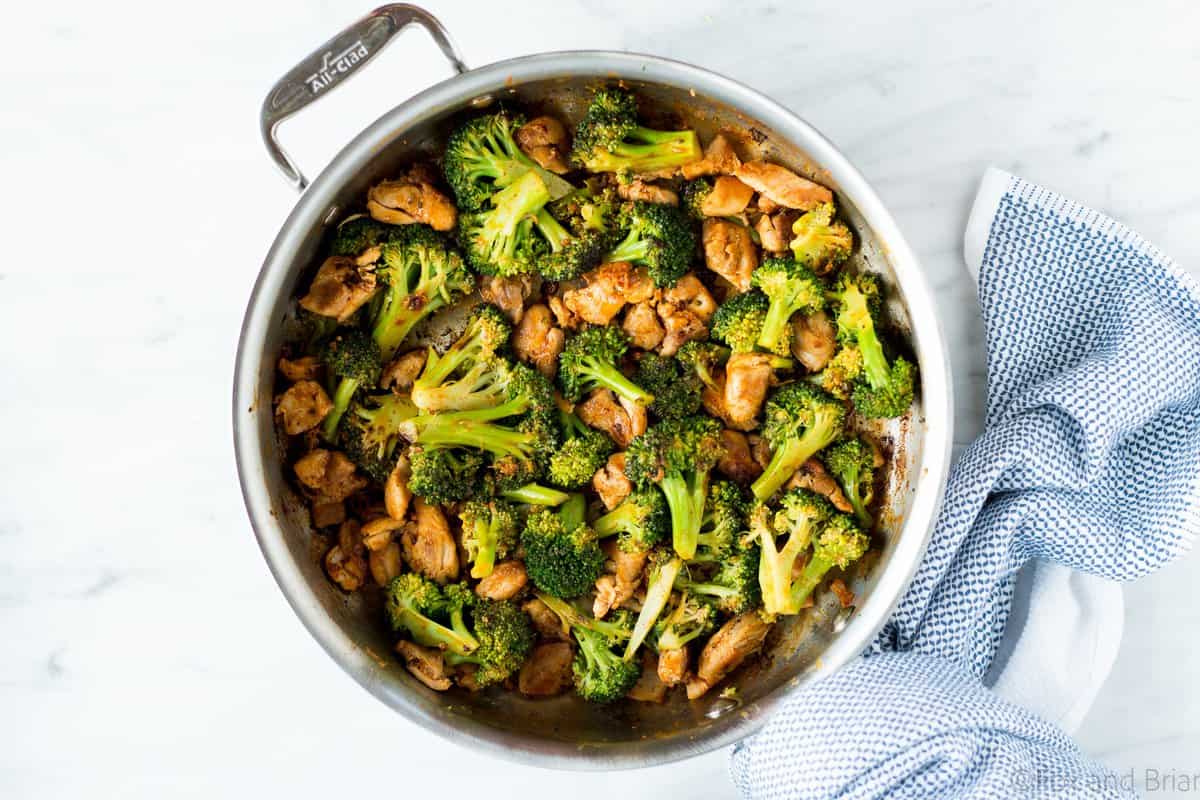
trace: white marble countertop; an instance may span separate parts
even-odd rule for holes
[[[300,626],[271,581],[245,519],[234,473],[228,407],[233,354],[243,306],[263,254],[295,199],[265,158],[255,129],[259,102],[274,78],[368,5],[302,0],[238,3],[222,0],[185,8],[158,4],[28,3],[7,10],[6,78],[0,85],[0,202],[8,249],[0,265],[0,363],[8,439],[0,479],[0,795],[7,797],[328,796],[434,788],[452,771],[489,772],[488,796],[732,797],[724,753],[644,772],[589,777],[538,771],[492,761],[428,736],[375,701],[338,670]],[[960,445],[979,431],[984,390],[979,321],[959,248],[969,201],[984,166],[996,163],[1128,222],[1192,270],[1200,268],[1200,195],[1195,147],[1200,115],[1197,3],[1151,1],[1101,10],[1092,2],[922,2],[837,5],[695,0],[679,3],[537,0],[512,5],[434,0],[427,5],[449,26],[471,65],[547,49],[604,48],[653,52],[697,63],[760,88],[806,117],[842,147],[888,202],[935,285],[952,348]],[[1200,581],[1200,560],[1192,556],[1128,590],[1126,639],[1118,664],[1078,737],[1086,750],[1122,768],[1200,771],[1199,613],[1191,591]],[[312,174],[338,145],[396,101],[446,74],[431,45],[412,32],[360,79],[284,128],[284,140]]]

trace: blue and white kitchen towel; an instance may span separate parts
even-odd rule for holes
[[[1070,570],[1120,582],[1144,576],[1185,551],[1200,531],[1200,286],[1156,249],[1117,222],[1007,173],[990,169],[977,196],[965,245],[968,263],[978,264],[979,296],[987,343],[988,399],[985,431],[962,455],[951,474],[944,505],[924,563],[869,656],[794,697],[759,734],[734,750],[733,779],[744,796],[758,800],[800,798],[1112,797],[1128,793],[1118,778],[1084,755],[1062,729],[983,686],[1009,621],[1018,573],[1031,561],[1054,573],[1039,577],[1043,589],[1104,602],[1102,584],[1071,583]],[[1113,637],[1097,648],[1115,650]]]

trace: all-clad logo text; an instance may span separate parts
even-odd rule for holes
[[[368,49],[360,39],[335,56],[331,51],[324,54],[322,67],[305,80],[313,96],[333,84],[336,80],[369,55]]]

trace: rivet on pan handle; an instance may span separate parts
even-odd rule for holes
[[[467,68],[445,29],[437,19],[421,8],[407,4],[389,4],[378,8],[348,27],[318,48],[282,77],[269,92],[262,106],[260,118],[261,133],[267,150],[288,181],[300,192],[308,185],[308,180],[278,142],[277,129],[282,122],[339,86],[369,63],[401,32],[410,25],[417,24],[426,29],[457,73],[465,72]]]

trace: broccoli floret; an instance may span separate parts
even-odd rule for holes
[[[459,213],[458,236],[470,264],[477,272],[490,275],[512,276],[536,271],[539,260],[549,252],[549,245],[538,230],[535,219],[551,197],[549,189],[537,172],[529,171],[491,197],[491,207],[478,211]]]
[[[683,592],[674,607],[655,626],[656,649],[660,652],[683,648],[693,640],[711,633],[716,630],[718,619],[718,611],[715,603],[709,599]]]
[[[644,552],[660,542],[667,534],[669,523],[669,511],[662,492],[654,487],[632,491],[616,508],[593,521],[593,529],[598,537],[602,538],[612,535],[618,535],[618,547],[627,552]]]
[[[626,475],[640,487],[648,488],[655,484],[662,490],[670,511],[672,530],[672,542],[675,552],[686,560],[695,556],[708,487],[709,473],[724,452],[720,423],[708,417],[694,416],[659,422],[632,441],[626,453]]]
[[[658,620],[669,601],[676,580],[684,564],[680,558],[665,550],[657,550],[650,557],[645,580],[646,586],[644,599],[623,656],[626,661],[632,661],[639,647],[652,632]]]
[[[613,442],[606,434],[589,427],[573,413],[562,411],[560,417],[563,436],[562,443],[550,457],[547,469],[547,478],[553,485],[568,489],[578,489],[589,483],[597,471],[604,466],[613,449]]]
[[[827,468],[839,481],[860,525],[869,528],[873,522],[867,507],[873,499],[874,474],[874,450],[858,436],[850,436],[830,446],[823,454],[823,460]]]
[[[862,376],[863,362],[861,351],[852,344],[843,344],[821,372],[813,376],[811,380],[835,397],[842,400],[849,399],[853,391],[855,382]]]
[[[845,261],[853,246],[853,238],[849,229],[843,224],[833,220],[835,210],[832,203],[823,203],[799,217],[793,224],[794,237],[790,244],[795,260],[816,269],[824,271]]]
[[[740,548],[740,540],[745,524],[746,503],[740,488],[731,481],[714,481],[709,489],[699,534],[697,551],[691,561],[698,563],[721,563]]]
[[[369,216],[360,214],[346,219],[337,226],[331,245],[331,255],[357,257],[372,247],[379,246],[398,233],[398,227],[378,221]]]
[[[576,692],[585,700],[598,703],[608,703],[619,699],[627,694],[637,682],[641,673],[640,662],[625,660],[614,651],[604,636],[584,628],[578,628],[573,631],[579,647],[572,666]]]
[[[765,502],[791,477],[799,466],[841,435],[846,413],[845,407],[835,398],[808,382],[795,382],[782,386],[767,400],[761,434],[772,447],[772,457],[767,467],[750,488],[758,502]]]
[[[639,361],[636,376],[636,382],[655,397],[649,409],[661,418],[672,419],[691,415],[699,412],[703,385],[698,374],[687,366],[681,364],[676,358],[647,352]]]
[[[445,593],[435,582],[416,573],[407,573],[397,577],[390,582],[387,589],[386,608],[393,629],[407,631],[414,642],[423,646],[437,648],[462,656],[468,656],[479,648],[480,643],[465,623],[465,605],[471,595],[468,589],[465,594],[457,589]],[[440,620],[447,620],[449,624],[445,624]]]
[[[511,333],[511,326],[507,318],[495,306],[484,304],[475,309],[462,335],[441,355],[430,348],[424,368],[412,387],[412,400],[423,411],[468,410],[496,405],[503,399],[509,375],[508,365],[498,354],[507,346]]]
[[[655,284],[661,287],[672,287],[687,271],[696,247],[695,232],[686,215],[676,207],[639,201],[634,201],[622,207],[618,220],[618,228],[625,232],[625,237],[603,259],[608,262],[626,261],[645,268]]]
[[[755,543],[730,555],[714,572],[706,576],[691,574],[694,566],[699,567],[704,565],[689,565],[689,570],[678,577],[674,588],[713,601],[722,613],[734,615],[750,610],[759,604],[761,595],[758,578],[759,562],[759,548]]]
[[[791,340],[789,323],[793,314],[800,312],[810,313],[823,309],[825,302],[825,290],[819,278],[809,267],[789,258],[771,258],[763,261],[751,276],[753,285],[762,291],[768,300],[768,308],[756,343],[760,348],[781,355],[787,355]]]
[[[676,167],[700,159],[701,152],[696,131],[658,131],[638,125],[636,99],[631,93],[615,88],[607,88],[596,91],[585,115],[576,128],[572,152],[573,162],[592,172],[613,172],[630,173],[651,172]]]
[[[614,326],[588,327],[569,339],[559,357],[559,383],[565,397],[572,402],[577,402],[596,387],[608,388],[627,400],[647,406],[655,399],[652,395],[625,376],[617,366],[628,348],[628,339],[620,329]]]
[[[755,349],[765,321],[770,303],[762,292],[752,289],[729,298],[719,307],[712,320],[711,337],[725,344],[734,352],[751,352]]]
[[[825,574],[835,565],[843,568],[863,555],[869,543],[867,537],[859,530],[850,516],[837,512],[823,496],[806,489],[792,489],[782,497],[780,511],[773,513],[763,505],[756,508],[751,517],[752,532],[757,536],[761,549],[759,577],[765,611],[769,614],[796,614]],[[813,554],[799,576],[793,579],[794,568],[797,560],[811,545]],[[777,538],[783,536],[783,547],[778,546]]]
[[[712,191],[714,186],[713,179],[702,177],[688,182],[684,185],[680,199],[682,207],[694,217],[701,220],[705,218],[702,208],[703,204]]]
[[[618,214],[622,203],[614,188],[607,184],[603,178],[594,177],[585,181],[583,186],[575,189],[565,196],[548,204],[547,209],[555,219],[560,220],[569,228],[577,233],[592,231],[610,234],[614,233]]]
[[[379,346],[384,360],[390,360],[411,331],[421,321],[474,288],[474,280],[458,252],[452,249],[441,236],[425,225],[412,224],[398,227],[399,232],[382,245],[380,262],[376,269],[376,275],[384,285],[377,312],[374,317],[372,334]]]
[[[466,449],[429,448],[414,446],[409,449],[409,458],[411,470],[409,485],[410,490],[429,504],[439,504],[450,503],[470,498],[476,494],[480,473],[484,466],[484,459],[477,451]]]
[[[525,551],[525,565],[530,578],[538,589],[555,597],[574,598],[590,589],[603,570],[604,557],[593,530],[584,523],[585,502],[583,496],[576,494],[557,509],[536,509],[529,514],[520,540]]]
[[[464,656],[452,651],[445,654],[446,661],[452,665],[468,663],[478,666],[473,677],[479,686],[484,687],[505,681],[522,667],[532,651],[535,637],[529,617],[515,603],[473,597],[465,584],[459,584],[460,589],[470,597],[471,625],[475,637],[479,644],[478,648]]]
[[[323,420],[322,432],[327,441],[334,439],[342,418],[359,388],[372,386],[378,378],[381,367],[381,356],[380,349],[371,336],[358,329],[346,328],[337,333],[321,347],[320,358],[330,376],[338,380],[332,399],[333,406]]]
[[[352,405],[343,419],[338,431],[338,441],[349,458],[367,475],[378,482],[385,483],[397,460],[401,450],[401,438],[400,429],[403,422],[419,413],[407,397],[389,394],[370,396]]]
[[[876,330],[876,320],[879,302],[879,286],[874,276],[843,274],[829,297],[837,308],[836,320],[839,338],[844,342],[853,343],[861,353],[863,379],[855,387],[852,394],[856,410],[867,417],[876,418],[896,417],[905,413],[912,403],[914,390],[914,369],[904,357],[896,357],[889,365]]]
[[[564,180],[543,169],[521,151],[515,140],[515,133],[526,121],[522,115],[501,111],[497,113],[471,119],[457,128],[447,141],[443,156],[443,170],[461,211],[474,211],[484,207],[493,195],[514,182],[528,172],[535,172],[556,198],[574,189]]]
[[[467,560],[472,564],[471,577],[478,579],[484,578],[491,574],[497,560],[507,557],[516,547],[518,536],[519,517],[515,508],[509,503],[502,500],[473,500],[464,504],[459,513],[462,529],[462,544],[467,556]]]
[[[596,229],[582,229],[577,232],[569,231],[544,208],[535,215],[536,227],[548,245],[549,250],[537,259],[536,269],[546,280],[561,281],[575,278],[599,264],[613,244],[613,237],[608,231]]]
[[[707,340],[691,340],[682,346],[676,355],[677,360],[683,365],[690,367],[697,375],[705,387],[714,392],[723,393],[723,387],[717,379],[717,371],[729,358],[730,350],[714,342]]]

